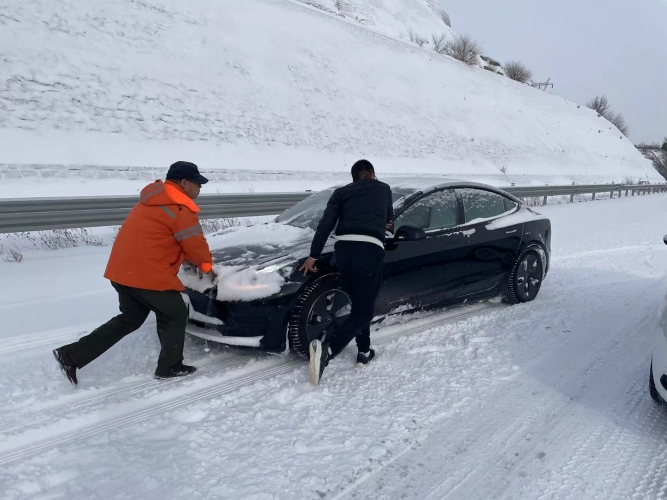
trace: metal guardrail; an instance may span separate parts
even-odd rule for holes
[[[130,211],[138,203],[138,196],[107,196],[102,197],[52,198],[35,198],[0,200],[0,233],[86,227],[112,226],[122,224]],[[204,219],[221,218],[244,217],[278,214],[311,195],[311,191],[298,193],[228,194],[202,195],[196,201],[201,210],[199,216]]]
[[[667,184],[652,185],[648,184],[632,185],[611,184],[603,185],[573,185],[569,186],[539,186],[513,187],[500,188],[520,199],[535,198],[543,198],[542,204],[545,205],[548,197],[561,196],[570,196],[570,202],[574,202],[574,195],[591,194],[594,201],[597,194],[604,193],[609,193],[612,199],[617,192],[620,198],[625,192],[625,196],[631,196],[667,192]]]
[[[138,196],[108,196],[102,197],[50,198],[33,198],[0,200],[0,233],[120,225],[138,201]],[[298,193],[227,194],[203,195],[196,200],[201,210],[200,217],[204,219],[246,217],[278,214],[311,195],[311,191]],[[659,192],[667,192],[667,185],[611,185],[593,185],[506,187],[501,189],[519,198],[542,198],[542,203],[546,205],[548,197],[569,195],[572,202],[575,195],[592,194],[594,200],[597,193],[606,193],[631,196]]]

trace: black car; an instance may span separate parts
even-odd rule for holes
[[[385,181],[392,187],[395,211],[394,232],[387,235],[384,280],[376,305],[376,315],[382,316],[498,296],[512,304],[531,301],[536,297],[549,267],[551,228],[549,219],[539,214],[508,193],[488,185],[420,178],[390,178]],[[213,253],[214,261],[262,278],[268,273],[279,273],[279,286],[272,289],[261,280],[254,284],[246,281],[234,286],[240,290],[251,290],[250,300],[218,300],[218,289],[197,284],[192,268],[181,271],[187,288],[183,294],[190,311],[189,333],[198,337],[227,344],[258,347],[275,352],[286,352],[289,348],[307,358],[309,341],[322,336],[330,325],[344,321],[351,308],[336,268],[333,236],[329,241],[318,263],[319,273],[305,277],[297,270],[307,257],[313,234],[334,188],[314,194],[283,213],[271,224],[252,229],[253,234],[266,230],[266,241],[253,238],[244,244],[228,244]],[[287,246],[272,243],[271,233],[280,228],[304,228]],[[209,239],[233,242],[236,229],[230,229]],[[262,285],[269,296],[261,297]]]

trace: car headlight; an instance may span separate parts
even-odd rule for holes
[[[278,263],[270,265],[261,269],[257,270],[257,273],[272,273],[277,272],[293,264],[293,262],[281,262],[283,263]]]

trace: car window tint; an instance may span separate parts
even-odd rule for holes
[[[487,191],[476,189],[467,189],[459,189],[463,201],[465,220],[466,223],[472,223],[489,219],[499,216],[506,212],[504,202],[505,198],[503,196]]]
[[[514,211],[518,206],[518,204],[508,198],[504,198],[505,211],[509,212],[510,211]]]
[[[405,212],[398,217],[394,224],[395,229],[407,225],[414,226],[429,231],[453,227],[457,225],[457,204],[455,195],[452,190],[445,190],[430,194],[421,199],[408,208]]]

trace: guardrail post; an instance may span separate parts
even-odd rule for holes
[[[593,192],[592,195],[592,201],[595,201],[596,199],[596,192]]]
[[[573,203],[574,201],[574,194],[573,192],[570,196],[570,203]],[[577,184],[574,182],[572,182],[572,185],[574,186]]]

